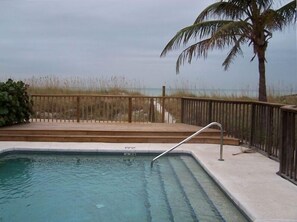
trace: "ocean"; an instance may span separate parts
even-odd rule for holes
[[[173,95],[177,93],[182,93],[194,95],[199,96],[230,96],[239,97],[243,96],[248,97],[257,97],[258,93],[258,90],[254,89],[196,89],[198,88],[192,89],[170,88],[166,88],[165,91],[165,95]],[[144,95],[151,96],[162,96],[162,87],[158,88],[133,88],[125,89],[129,91],[139,92]],[[274,90],[276,89],[270,90],[268,88],[267,92],[269,95],[280,96],[290,95],[297,94],[297,89],[293,90],[294,89],[286,90]]]

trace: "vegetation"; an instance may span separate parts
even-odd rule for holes
[[[227,90],[226,91],[217,89],[200,89],[194,85],[191,85],[187,83],[181,83],[181,85],[175,85],[174,89],[169,88],[169,93],[167,93],[168,96],[177,97],[190,97],[210,99],[217,99],[229,101],[235,100],[246,101],[255,101],[258,99],[254,96],[254,91],[248,88],[231,92]],[[296,88],[290,88],[290,90],[283,90],[288,87],[274,85],[274,86],[268,88],[267,93],[267,100],[269,103],[273,103],[293,105],[297,105],[297,99]]]
[[[5,82],[0,82],[0,126],[10,125],[18,123],[28,122],[31,114],[32,114],[32,104],[29,99],[27,92],[27,87],[24,82],[20,81],[16,82],[10,79]]]
[[[292,105],[296,105],[297,107],[297,94],[292,94],[294,95],[279,96],[269,97],[268,95],[268,101],[271,101],[275,103],[285,104]]]
[[[296,0],[292,1],[277,9],[272,9],[275,1],[271,0],[222,0],[214,3],[203,10],[198,16],[193,24],[180,30],[169,42],[162,51],[161,56],[165,56],[170,51],[182,45],[186,45],[193,40],[199,40],[182,51],[177,60],[176,65],[176,71],[179,72],[179,68],[186,60],[190,63],[193,57],[207,57],[209,51],[215,49],[222,49],[226,47],[232,47],[222,65],[226,71],[234,59],[239,54],[243,54],[241,47],[245,43],[253,46],[254,56],[251,61],[256,57],[258,58],[259,82],[258,101],[267,101],[265,66],[266,59],[265,55],[269,40],[272,36],[273,31],[281,30],[288,25],[296,22]]]
[[[128,80],[123,77],[111,77],[106,79],[73,77],[63,78],[55,76],[46,76],[42,77],[33,77],[28,79],[24,79],[23,82],[31,87],[26,90],[30,94],[76,94],[83,95],[81,94],[108,95],[144,95],[147,90],[144,86],[140,86],[138,82]],[[195,84],[183,81],[181,81],[171,86],[167,86],[166,94],[167,96],[180,97],[193,97],[228,100],[244,100],[253,101],[257,98],[253,96],[254,92],[250,87],[230,93],[219,89],[202,89]],[[289,87],[281,85],[275,85],[268,88],[267,95],[268,102],[286,104],[297,105],[297,99],[296,88],[291,88],[285,92],[283,90]],[[161,94],[161,87],[160,89],[160,96]]]
[[[55,76],[45,76],[43,77],[34,77],[24,80],[26,84],[30,85],[29,92],[31,94],[86,94],[109,95],[140,95],[139,89],[141,88],[137,82],[125,79],[124,77],[112,76],[108,78],[91,78],[73,77],[63,78]]]

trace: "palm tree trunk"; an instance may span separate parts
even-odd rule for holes
[[[259,78],[259,83],[258,100],[260,101],[267,102],[266,84],[265,69],[265,47],[259,47],[258,50],[258,55],[257,53],[258,58],[258,62]]]

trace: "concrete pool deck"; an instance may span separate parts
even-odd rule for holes
[[[284,222],[290,222],[297,221],[297,186],[287,181],[276,174],[279,168],[279,163],[264,156],[258,153],[241,153],[241,149],[247,149],[239,146],[224,146],[224,157],[225,161],[218,161],[219,155],[219,145],[205,144],[184,144],[173,152],[187,153],[191,153],[200,163],[205,169],[240,208],[250,217],[252,221],[261,222],[275,221]],[[119,152],[154,153],[161,152],[172,147],[175,144],[159,144],[131,143],[127,144],[111,143],[69,143],[47,142],[0,142],[0,154],[4,152],[11,151],[25,150],[30,151],[61,151],[65,152],[72,151],[78,152],[82,151],[87,152]],[[236,153],[240,153],[237,155],[232,155]],[[157,160],[162,162],[162,159]]]

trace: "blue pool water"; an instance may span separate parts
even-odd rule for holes
[[[0,157],[0,222],[41,221],[93,221],[125,221],[129,222],[150,221],[248,221],[244,217],[218,187],[214,183],[191,156],[183,155],[168,156],[160,159],[151,169],[150,162],[153,156],[141,155],[134,156],[120,155],[114,155],[38,154],[11,154]]]

